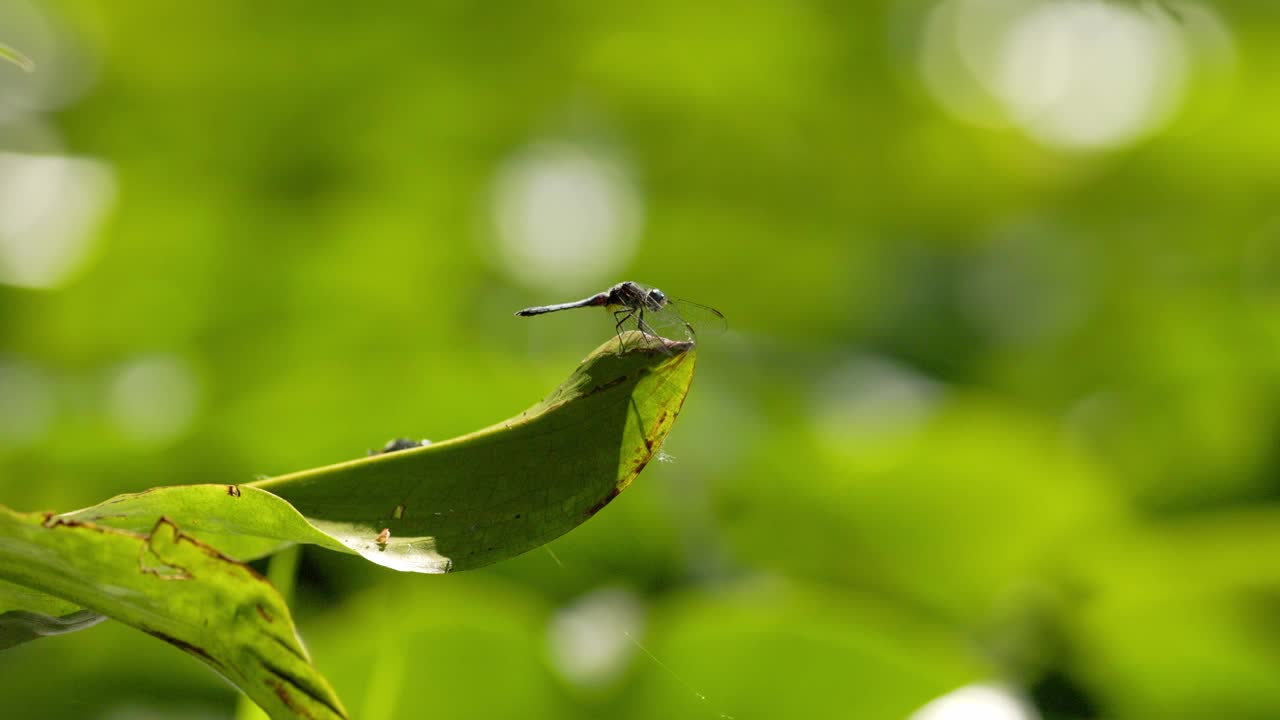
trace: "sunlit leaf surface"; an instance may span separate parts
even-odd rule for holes
[[[195,656],[233,682],[274,717],[337,718],[347,717],[337,696],[314,668],[296,633],[288,607],[269,583],[252,569],[183,533],[170,519],[158,520],[149,533],[136,533],[58,517],[48,513],[16,513],[0,507],[0,579],[35,589],[137,628]],[[35,626],[39,619],[27,615],[28,625]],[[15,610],[4,614],[12,622]]]
[[[696,354],[691,343],[656,346],[631,333],[606,342],[582,362],[562,385],[524,413],[475,433],[429,446],[378,455],[244,485],[212,485],[160,488],[116,498],[65,516],[130,529],[144,528],[161,515],[175,519],[196,535],[239,558],[254,558],[293,541],[357,553],[378,564],[404,571],[439,573],[475,568],[518,555],[566,533],[595,514],[626,488],[659,450],[682,405],[692,379]]]

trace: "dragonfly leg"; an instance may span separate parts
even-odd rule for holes
[[[661,336],[649,323],[644,320],[644,312],[641,308],[638,312],[637,322],[637,326],[642,334],[649,337],[666,353],[671,354],[664,348],[665,344]]]
[[[623,309],[614,312],[613,314],[616,320],[615,327],[615,333],[619,340],[619,352],[625,350],[622,340],[622,325],[634,315],[634,311],[629,309]]]
[[[642,307],[638,310],[637,327],[643,335],[646,335],[657,338],[657,334],[653,332],[651,327],[644,319],[644,308]]]

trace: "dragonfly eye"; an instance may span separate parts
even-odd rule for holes
[[[652,303],[658,306],[662,306],[666,303],[667,299],[664,293],[658,289],[654,289],[649,292],[649,297]]]

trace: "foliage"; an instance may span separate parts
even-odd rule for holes
[[[931,701],[977,682],[1012,689],[1043,718],[1280,718],[1277,651],[1280,370],[1280,234],[1276,221],[1280,40],[1277,3],[1154,2],[917,0],[846,3],[585,2],[160,3],[146,0],[0,2],[0,36],[40,62],[32,74],[0,61],[0,503],[22,511],[78,509],[157,485],[256,487],[255,478],[344,462],[394,437],[456,438],[524,406],[528,387],[551,388],[613,325],[588,310],[514,319],[517,308],[579,298],[629,278],[722,310],[730,332],[700,342],[698,388],[656,463],[595,521],[513,559],[443,577],[388,571],[349,552],[304,546],[292,613],[314,661],[354,717],[615,718],[907,718]],[[206,717],[227,714],[236,694],[200,662],[115,621],[0,652],[0,695],[17,715]],[[15,263],[55,264],[66,271],[39,288],[18,281]],[[47,22],[20,30],[28,6]],[[53,230],[86,229],[62,245]]]
[[[691,382],[695,355],[691,343],[653,344],[634,331],[614,338],[588,357],[562,385],[538,405],[510,420],[453,440],[248,484],[175,486],[119,497],[74,513],[17,514],[0,507],[0,649],[45,636],[91,626],[106,616],[131,625],[194,655],[235,683],[274,717],[347,717],[342,706],[299,642],[287,606],[263,576],[224,553],[249,560],[278,549],[282,543],[308,543],[359,554],[372,562],[400,570],[435,573],[470,569],[517,555],[562,535],[595,514],[626,488],[656,453],[678,413]]]

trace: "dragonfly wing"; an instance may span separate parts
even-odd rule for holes
[[[632,320],[637,328],[647,334],[683,341],[692,339],[692,332],[679,313],[674,311],[668,306],[656,311],[648,310],[643,313],[636,313]]]
[[[727,321],[723,314],[713,308],[690,301],[680,300],[671,301],[683,322],[688,323],[697,332],[701,334],[719,334],[727,331]]]

